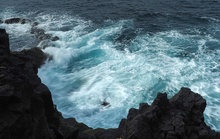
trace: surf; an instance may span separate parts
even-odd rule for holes
[[[163,31],[149,32],[140,30],[135,27],[135,21],[131,19],[127,20],[108,20],[98,25],[90,20],[86,20],[76,16],[55,14],[39,13],[33,20],[39,22],[38,28],[45,30],[48,33],[60,37],[56,42],[49,41],[39,43],[38,47],[42,48],[45,53],[51,55],[52,59],[48,60],[39,70],[38,74],[41,78],[42,82],[46,84],[52,92],[53,100],[59,110],[63,113],[64,117],[74,117],[80,122],[82,122],[94,128],[110,128],[117,127],[121,119],[126,116],[129,108],[133,107],[137,108],[139,103],[144,102],[151,103],[156,96],[158,92],[169,92],[168,96],[171,97],[183,86],[189,87],[195,92],[200,93],[207,101],[207,107],[205,111],[205,118],[206,122],[211,128],[219,131],[219,103],[220,98],[219,94],[220,90],[219,86],[220,64],[219,50],[220,40],[218,37],[220,24],[218,20],[206,18],[209,23],[207,30],[197,29],[191,29],[180,30],[176,29]],[[16,50],[33,47],[28,45],[34,37],[30,35],[31,25],[27,24],[23,25],[17,24],[7,25],[2,23],[0,26],[9,30],[13,49]],[[11,16],[17,16],[16,12],[7,10],[2,18],[5,19]],[[27,38],[22,48],[16,47],[18,41],[24,42],[21,38]],[[19,14],[27,17],[37,13],[29,13],[29,15]],[[105,101],[108,105],[102,105]]]

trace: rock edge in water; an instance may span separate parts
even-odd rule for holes
[[[3,139],[80,139],[115,139],[119,138],[126,139],[220,139],[220,134],[210,129],[204,122],[204,118],[203,113],[206,106],[206,101],[198,94],[193,92],[187,88],[183,88],[169,100],[166,93],[158,93],[158,94],[151,106],[146,103],[141,103],[138,109],[131,108],[126,119],[122,119],[118,128],[114,129],[93,129],[82,123],[78,123],[74,118],[70,118],[64,119],[53,103],[50,91],[41,81],[37,75],[38,69],[43,63],[47,56],[39,49],[37,47],[30,50],[24,50],[20,52],[10,52],[8,35],[4,29],[0,29],[0,112],[0,138]]]

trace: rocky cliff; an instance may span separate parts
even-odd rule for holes
[[[73,118],[64,119],[53,103],[50,91],[41,81],[37,74],[39,68],[47,57],[39,48],[33,48],[29,50],[24,50],[20,52],[11,52],[9,48],[9,39],[8,35],[4,29],[0,29],[0,139],[114,139],[118,138],[127,139],[220,139],[220,134],[210,129],[204,122],[204,118],[203,113],[206,106],[206,101],[198,94],[193,92],[187,88],[183,88],[174,96],[170,99],[167,98],[167,94],[158,93],[158,94],[151,106],[146,103],[141,103],[139,109],[130,108],[127,119],[122,119],[118,128],[114,129],[94,129],[90,128],[83,123],[79,123]]]

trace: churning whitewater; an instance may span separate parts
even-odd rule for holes
[[[90,22],[81,21],[71,30],[63,32],[61,31],[49,31],[62,38],[45,49],[44,52],[53,56],[53,60],[44,65],[40,70],[39,74],[44,83],[51,89],[55,103],[60,111],[67,117],[74,117],[81,122],[84,122],[90,126],[95,128],[100,127],[108,128],[113,127],[117,127],[121,119],[126,116],[129,108],[134,107],[138,107],[138,103],[145,102],[151,103],[158,92],[169,92],[168,96],[172,96],[177,92],[180,87],[185,86],[190,87],[193,91],[198,92],[207,99],[208,105],[205,113],[206,120],[209,125],[215,129],[220,129],[218,122],[220,120],[218,116],[220,108],[219,106],[220,98],[219,93],[220,89],[219,78],[220,70],[219,72],[220,51],[214,47],[219,48],[220,40],[214,38],[211,34],[203,35],[197,30],[190,30],[189,34],[184,34],[174,30],[152,34],[142,34],[134,36],[132,40],[119,40],[125,30],[129,30],[132,25],[132,21],[123,20],[116,22],[107,21],[107,25],[88,32],[86,28],[91,26]],[[103,107],[101,104],[105,101],[109,103],[109,107]],[[47,25],[46,29],[50,30]]]
[[[53,42],[45,40],[38,44],[34,38],[34,36],[30,34],[31,24],[0,24],[0,28],[5,28],[10,35],[11,44],[12,50],[19,50],[32,47],[37,44],[46,53],[52,57],[39,70],[39,75],[43,83],[47,85],[52,92],[53,100],[59,110],[63,113],[64,117],[74,117],[80,122],[82,122],[94,128],[110,128],[117,127],[121,119],[127,115],[129,108],[138,106],[141,102],[152,103],[158,92],[167,92],[169,97],[173,96],[182,86],[188,87],[203,96],[207,101],[207,106],[205,112],[205,121],[211,128],[220,131],[220,53],[220,21],[214,18],[202,16],[195,19],[206,23],[206,27],[190,28],[174,28],[170,27],[164,30],[148,31],[142,28],[136,28],[137,24],[135,19],[105,20],[101,23],[97,23],[91,20],[83,18],[79,16],[69,14],[49,13],[40,11],[18,12],[12,8],[7,8],[0,11],[0,18],[5,19],[18,16],[30,19],[39,22],[38,28],[44,29],[46,32],[59,37],[59,40]],[[156,18],[160,18],[158,14],[151,14]],[[107,101],[107,106],[102,104]]]

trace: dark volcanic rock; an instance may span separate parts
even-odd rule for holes
[[[37,75],[38,69],[44,62],[47,56],[38,48],[33,48],[29,50],[24,50],[20,52],[10,52],[8,35],[4,29],[0,29],[0,139],[120,139],[118,138],[126,139],[220,139],[220,134],[210,129],[204,122],[204,118],[203,113],[206,106],[206,101],[198,94],[193,92],[187,88],[183,88],[169,100],[166,93],[158,93],[158,94],[151,106],[146,103],[141,103],[138,109],[131,108],[127,117],[127,119],[122,119],[118,128],[114,129],[94,129],[90,128],[83,123],[79,123],[73,118],[64,119],[53,103],[51,93],[47,87],[43,84]],[[105,106],[109,106],[108,102],[104,101],[102,105]]]
[[[31,33],[34,34],[35,34],[35,35],[38,40],[43,40],[52,38],[50,37],[52,36],[47,34],[46,35],[45,30],[37,28],[38,27],[34,26],[31,28]]]
[[[125,139],[195,139],[193,138],[202,139],[220,139],[220,134],[213,131],[204,123],[203,113],[206,106],[206,102],[198,93],[193,93],[190,89],[186,88],[182,88],[175,96],[168,100],[166,94],[159,93],[157,97],[154,101],[151,106],[141,104],[139,110],[134,109],[130,109],[127,120],[123,122],[123,129],[122,138]]]
[[[35,67],[38,68],[42,65],[43,65],[45,61],[48,57],[48,55],[44,53],[41,49],[37,47],[32,47],[34,48],[22,50],[22,51],[18,53],[24,55],[28,57],[32,57],[32,59],[33,65],[37,66]]]
[[[47,89],[38,90],[39,86],[44,86],[41,82],[39,78],[34,70],[34,66],[32,60],[29,56],[23,55],[23,57],[13,53],[9,55],[9,46],[8,37],[5,32],[1,30],[0,37],[1,43],[0,48],[0,52],[7,55],[0,55],[1,62],[0,75],[0,139],[12,139],[31,138],[40,139],[44,138],[47,139],[51,139],[55,138],[56,131],[59,127],[59,124],[56,124],[56,120],[53,120],[53,122],[49,122],[49,120],[53,119],[59,119],[58,114],[55,108],[50,106],[50,111],[48,108],[48,102],[52,103],[52,99],[50,95],[48,97],[46,101],[44,95],[38,95],[41,94],[50,94],[50,91]],[[48,111],[51,114],[47,115]],[[56,127],[52,126],[56,125]]]
[[[4,29],[0,29],[0,55],[9,55],[10,54],[9,45],[9,37],[5,30]]]
[[[19,23],[24,24],[32,21],[28,19],[18,18],[9,18],[11,19],[6,19],[4,22],[4,23],[9,24]]]
[[[78,134],[82,134],[82,132],[88,130],[92,130],[92,128],[90,128],[84,124],[83,123],[79,123],[73,118],[69,118],[65,119],[61,118],[62,119],[61,121],[61,125],[59,129],[59,130],[62,134],[65,139],[71,139],[76,138],[80,135]],[[87,136],[89,136],[88,134]]]
[[[60,39],[59,38],[58,36],[55,36],[51,38],[52,41],[56,41]]]
[[[51,93],[47,87],[43,84],[42,84],[40,79],[37,75],[37,70],[43,63],[47,56],[38,48],[33,48],[29,50],[24,50],[20,52],[10,52],[9,47],[9,42],[8,35],[4,29],[0,29],[0,86],[0,139],[74,139],[80,135],[85,135],[88,137],[92,137],[82,132],[89,129],[91,129],[83,123],[79,123],[74,119],[64,119],[61,114],[61,113],[57,111],[56,107],[53,103]]]
[[[35,35],[35,36],[38,40],[39,41],[48,40],[55,41],[59,40],[59,37],[55,36],[50,35],[52,34],[48,34],[45,32],[46,31],[37,27],[38,23],[36,22],[34,22],[31,29],[31,33]]]
[[[15,139],[28,138],[43,139],[41,138],[50,139],[55,138],[55,134],[56,134],[60,124],[59,119],[59,113],[55,108],[52,101],[51,94],[49,90],[46,86],[42,84],[39,78],[36,74],[35,68],[38,68],[34,65],[33,58],[33,53],[29,55],[23,52],[14,54],[15,53],[10,54],[9,45],[9,41],[8,36],[4,30],[0,30],[0,58],[1,62],[0,71],[0,131],[0,139]]]

